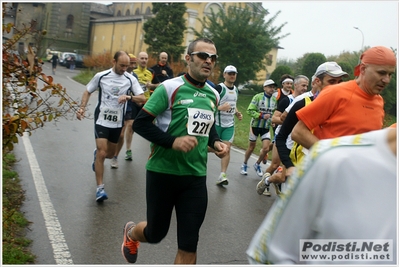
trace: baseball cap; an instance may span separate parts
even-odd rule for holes
[[[224,73],[233,72],[238,73],[236,67],[232,66],[233,65],[229,65],[225,67],[227,68],[224,69]]]
[[[128,54],[130,58],[130,62],[137,62],[137,59],[135,55],[130,53],[131,54]]]
[[[348,77],[349,76],[348,73],[344,72],[340,66],[335,62],[325,62],[318,67],[315,73],[312,77],[312,81],[318,76],[325,73],[329,75],[334,78],[344,76],[344,77]]]
[[[271,85],[273,85],[277,86],[277,84],[271,79],[269,79],[265,81],[263,85],[263,87]]]
[[[392,49],[382,46],[375,46],[363,52],[360,58],[361,62],[365,64],[381,65],[385,65],[396,66],[396,56]],[[354,75],[359,77],[360,71],[360,64],[355,67]]]

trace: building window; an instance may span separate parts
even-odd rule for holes
[[[126,12],[125,16],[130,16],[130,11],[129,8]]]
[[[117,17],[120,17],[121,16],[121,12],[120,9],[117,13]]]
[[[135,15],[139,15],[140,13],[140,9],[138,7],[135,12]]]
[[[70,14],[70,15],[67,16],[66,30],[67,29],[68,29],[72,30],[74,22],[74,16]]]
[[[70,14],[70,15],[67,16],[66,27],[66,29],[64,35],[65,38],[68,38],[72,36],[72,32],[74,21],[74,16]]]
[[[209,16],[210,14],[211,16],[212,10],[216,15],[222,8],[222,6],[216,3],[209,3],[211,4],[207,4],[207,6],[205,8],[204,13]]]
[[[267,66],[271,66],[273,62],[273,55],[272,54],[268,54],[266,57],[266,62]]]
[[[150,7],[147,7],[145,14],[148,15],[152,14],[151,13],[151,11]]]

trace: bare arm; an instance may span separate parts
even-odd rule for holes
[[[82,96],[81,104],[79,109],[78,110],[76,116],[77,114],[77,119],[80,120],[83,118],[84,118],[85,109],[91,94],[86,90],[85,90]]]
[[[285,111],[281,114],[280,118],[283,122],[284,121],[288,114],[287,111]]]
[[[138,104],[144,104],[146,102],[146,98],[145,98],[144,94],[139,94],[141,95],[132,95],[131,98],[132,96],[131,101],[132,101]]]
[[[297,124],[295,126],[292,131],[291,136],[293,140],[307,149],[309,149],[313,144],[319,140],[316,136],[314,136],[305,124],[300,120],[299,120]]]
[[[243,116],[241,112],[239,112],[239,111],[236,106],[236,112],[235,113],[236,117],[240,120],[242,120]]]
[[[280,111],[276,110],[274,112],[271,120],[272,122],[273,123],[281,125],[283,122],[282,118],[281,120],[281,115],[282,113]]]

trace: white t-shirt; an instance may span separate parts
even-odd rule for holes
[[[95,110],[95,120],[96,124],[111,128],[119,128],[123,126],[124,118],[127,105],[118,103],[119,96],[128,94],[131,91],[135,95],[144,94],[136,78],[132,75],[126,72],[122,75],[117,74],[111,69],[97,73],[87,85],[87,92],[92,93],[97,90],[99,91],[98,101]]]
[[[284,110],[288,113],[291,109],[295,103],[305,98],[306,97],[312,97],[313,95],[314,94],[310,91],[309,91],[304,93],[300,95],[299,95],[296,97],[294,99],[290,104],[290,105]]]
[[[276,200],[269,212],[254,236],[247,251],[248,258],[251,264],[259,263],[288,264],[331,264],[335,262],[323,261],[300,261],[300,239],[389,239],[393,240],[393,255],[390,262],[376,261],[340,261],[339,264],[396,264],[397,208],[397,159],[387,144],[387,134],[389,129],[384,129],[363,134],[323,140],[313,145],[309,153],[297,167],[294,173],[288,181],[287,188],[283,192],[284,196]]]

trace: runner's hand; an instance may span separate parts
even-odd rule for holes
[[[192,136],[184,136],[180,137],[177,137],[174,141],[172,147],[175,150],[186,152],[188,152],[190,151],[198,145],[198,142],[196,137]]]
[[[228,154],[229,150],[229,146],[226,144],[220,141],[215,141],[214,145],[215,153],[219,158],[222,158]]]

